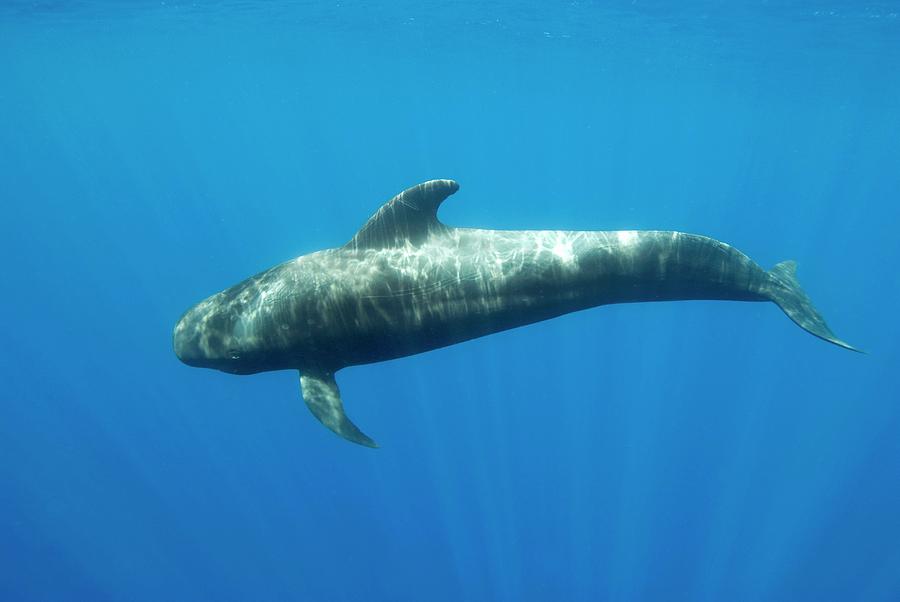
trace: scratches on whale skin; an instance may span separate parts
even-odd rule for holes
[[[386,294],[378,294],[362,295],[361,298],[370,299],[383,299],[432,294],[441,290],[452,284],[458,284],[466,282],[473,282],[484,278],[478,274],[471,274],[461,277],[456,276],[437,281],[430,284],[417,287],[396,290]]]

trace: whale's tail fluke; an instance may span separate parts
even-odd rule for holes
[[[789,260],[777,264],[769,273],[771,285],[768,291],[770,297],[794,322],[807,331],[824,340],[846,349],[859,352],[859,350],[839,338],[834,334],[802,288],[796,276],[796,261]]]

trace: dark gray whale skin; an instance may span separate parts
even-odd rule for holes
[[[848,349],[855,349],[834,335],[796,281],[794,262],[782,262],[768,272],[732,246],[707,237],[670,231],[503,231],[447,227],[435,217],[440,203],[459,188],[453,180],[433,180],[408,189],[385,204],[345,246],[312,253],[278,265],[206,299],[187,311],[175,327],[173,341],[176,354],[186,364],[240,374],[298,368],[303,396],[314,415],[335,432],[353,442],[376,446],[346,417],[333,373],[341,368],[407,356],[600,305],[619,303],[700,299],[775,302],[800,326],[822,339]]]

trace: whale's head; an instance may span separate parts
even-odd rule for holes
[[[252,303],[235,287],[212,296],[194,306],[185,312],[176,325],[173,332],[173,345],[175,353],[181,361],[190,366],[210,368],[236,374],[250,374],[271,369],[267,362],[271,356],[264,344],[265,337],[257,336],[256,318]]]

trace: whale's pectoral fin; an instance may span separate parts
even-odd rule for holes
[[[323,424],[337,434],[351,442],[370,447],[378,447],[374,441],[359,430],[345,415],[339,389],[335,380],[333,372],[322,370],[304,370],[300,377],[301,392],[306,404],[314,416]]]
[[[441,203],[459,189],[458,184],[452,180],[432,180],[410,188],[396,196],[382,206],[366,223],[346,246],[355,249],[380,249],[405,245],[406,244],[419,245],[432,233],[444,231],[446,227],[438,221],[436,214]]]

